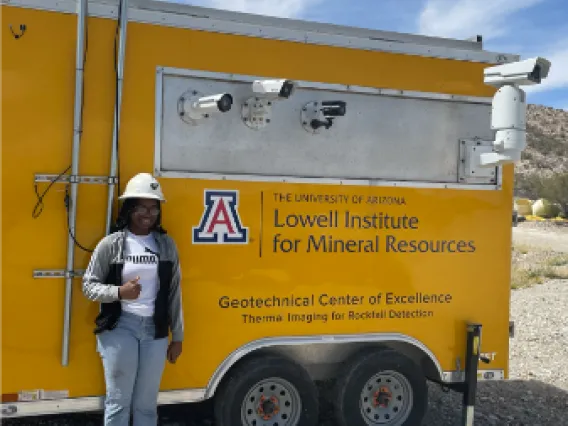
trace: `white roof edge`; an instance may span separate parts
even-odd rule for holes
[[[274,17],[208,8],[156,0],[129,0],[129,19],[133,21],[168,26],[273,39],[293,41],[310,44],[326,45],[367,50],[372,50],[486,63],[503,63],[518,60],[520,55],[487,51],[476,41],[462,40],[368,29],[301,20]],[[71,13],[76,13],[78,0],[0,0],[0,4]],[[117,17],[119,0],[89,0],[89,15],[113,19]]]

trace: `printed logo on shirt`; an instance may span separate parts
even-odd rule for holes
[[[199,225],[193,228],[192,240],[194,244],[248,244],[249,240],[249,233],[248,227],[244,227],[238,212],[238,191],[234,190],[204,190],[204,211]]]
[[[156,256],[151,254],[146,254],[138,255],[134,254],[136,255],[128,255],[125,257],[125,261],[129,263],[136,264],[157,264],[158,260]]]

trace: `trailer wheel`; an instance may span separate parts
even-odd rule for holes
[[[270,355],[253,358],[244,362],[229,373],[227,378],[215,396],[215,426],[317,426],[319,412],[318,393],[317,388],[303,367],[287,359]]]
[[[381,349],[371,352],[364,352],[344,366],[344,370],[338,378],[335,391],[335,407],[338,424],[342,426],[355,426],[372,425],[393,426],[420,425],[425,414],[428,400],[428,392],[426,380],[420,368],[407,357],[392,349]]]

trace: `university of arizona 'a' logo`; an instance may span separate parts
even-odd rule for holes
[[[232,190],[205,190],[204,195],[204,205],[205,209],[199,225],[193,228],[193,244],[247,244],[249,235],[248,228],[243,226],[238,211],[238,191]]]

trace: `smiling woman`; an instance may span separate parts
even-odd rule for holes
[[[160,383],[167,358],[173,364],[181,354],[183,337],[181,300],[179,287],[180,269],[175,245],[161,226],[161,203],[165,202],[159,183],[149,174],[141,173],[130,179],[121,198],[123,203],[113,232],[97,245],[84,278],[84,292],[88,298],[102,302],[101,310],[96,320],[97,349],[102,359],[106,384],[105,426],[125,426],[129,423],[131,403],[134,411],[134,422],[138,425],[155,425],[157,421],[157,403]],[[172,341],[168,346],[168,330],[171,326],[172,332]]]

